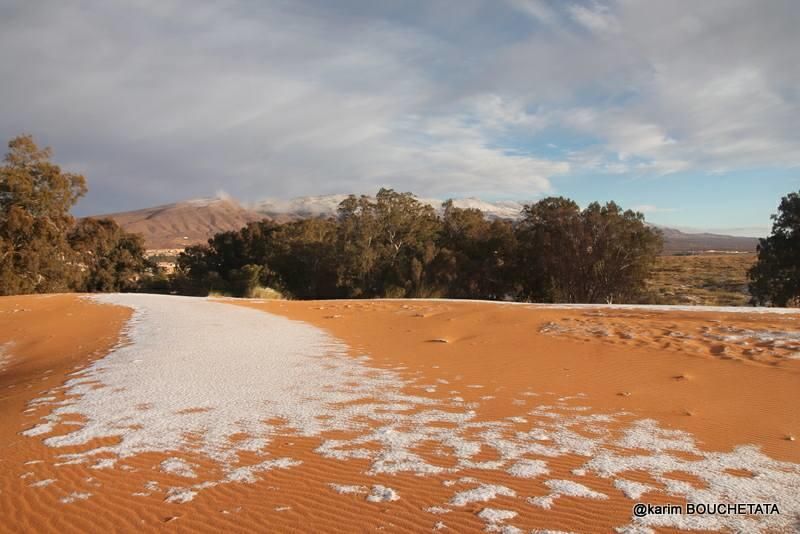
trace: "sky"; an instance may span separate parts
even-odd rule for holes
[[[75,209],[81,215],[128,210],[224,192],[242,201],[339,193],[373,193],[382,186],[436,198],[475,196],[487,200],[534,200],[550,195],[568,196],[581,203],[611,200],[643,212],[649,221],[679,228],[723,231],[740,235],[765,235],[781,196],[800,189],[800,3],[795,0],[651,0],[423,0],[223,0],[212,2],[197,0],[5,0],[0,3],[0,132],[3,142],[24,132],[54,149],[56,163],[87,176],[90,191]]]

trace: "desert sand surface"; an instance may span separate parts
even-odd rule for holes
[[[800,524],[800,314],[635,307],[562,307],[443,301],[344,301],[308,302],[212,300],[150,295],[59,296],[0,298],[0,511],[5,532],[193,531],[314,532],[483,532],[675,532],[680,531],[797,532]],[[632,516],[633,503],[777,503],[781,514]]]

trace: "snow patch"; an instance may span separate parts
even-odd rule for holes
[[[516,497],[516,492],[504,486],[491,484],[481,484],[476,488],[460,492],[454,495],[450,501],[450,504],[456,506],[464,506],[473,502],[486,502],[500,496]]]
[[[358,485],[345,485],[333,483],[329,483],[328,486],[332,488],[335,491],[340,494],[355,494],[364,493],[368,490],[366,487]]]
[[[565,496],[577,497],[591,499],[599,499],[603,500],[608,499],[607,495],[595,491],[582,484],[568,480],[549,480],[545,482],[546,486],[551,489],[553,493]]]
[[[100,460],[90,467],[93,469],[107,469],[111,468],[115,465],[117,460],[112,458],[106,458]]]
[[[561,496],[556,493],[548,495],[530,498],[527,499],[527,502],[533,505],[547,510],[551,509],[556,499],[557,499]]]
[[[539,460],[524,459],[517,462],[506,471],[514,477],[523,478],[535,478],[549,473],[546,462]]]
[[[274,469],[287,469],[301,464],[301,461],[288,458],[278,458],[280,459],[266,461],[253,465],[234,468],[229,470],[225,478],[222,482],[234,482],[253,483],[259,480],[256,474]]]
[[[180,458],[172,457],[161,462],[160,466],[162,471],[167,473],[176,475],[187,478],[197,478],[197,475],[193,469],[193,466]]]
[[[27,430],[21,432],[21,434],[27,437],[33,437],[45,434],[50,433],[54,430],[55,424],[51,421],[49,421],[35,426]]]
[[[172,503],[176,503],[181,504],[192,501],[197,494],[197,492],[187,488],[181,488],[177,487],[175,488],[171,488],[167,491],[167,495],[164,502]]]
[[[87,500],[92,494],[84,492],[73,492],[68,495],[60,499],[60,502],[64,504],[70,504],[77,501],[82,500]]]
[[[371,490],[371,492],[366,498],[367,501],[372,502],[381,502],[396,501],[400,499],[400,497],[394,489],[380,485],[374,485]]]
[[[204,455],[220,463],[227,481],[255,481],[254,473],[268,468],[289,466],[262,464],[242,467],[237,460],[241,452],[263,453],[278,428],[311,437],[325,431],[352,430],[364,427],[363,417],[398,421],[398,413],[434,401],[400,393],[405,383],[395,372],[374,370],[347,356],[347,347],[313,326],[258,311],[197,298],[128,294],[91,297],[98,302],[132,307],[135,311],[126,331],[129,341],[75,374],[61,389],[69,398],[35,426],[21,433],[29,437],[50,433],[68,417],[81,416],[87,422],[75,430],[45,439],[50,447],[86,447],[99,438],[118,438],[118,443],[61,456],[71,463],[100,455],[121,459],[149,452],[183,451]],[[380,440],[398,447],[376,460],[376,471],[435,470],[420,459],[404,452],[405,446],[388,437]],[[434,411],[416,415],[414,421],[419,427],[436,420],[465,421],[475,413],[456,414]],[[386,400],[371,404],[360,402],[367,398]],[[230,439],[243,434],[252,437],[243,441]],[[329,451],[335,455],[333,444],[326,442]],[[266,344],[262,332],[270,337]],[[267,424],[267,420],[284,424]]]
[[[669,450],[687,452],[692,452],[696,450],[694,439],[687,433],[675,430],[661,429],[656,421],[651,419],[647,419],[634,422],[633,427],[626,430],[623,438],[618,441],[617,445],[630,449],[641,449],[649,451],[658,452]]]
[[[654,489],[652,486],[637,482],[624,479],[614,479],[614,486],[621,491],[628,499],[637,500],[644,494]]]
[[[478,514],[479,517],[486,522],[491,523],[496,523],[506,521],[515,517],[519,514],[515,511],[490,508],[483,508]]]

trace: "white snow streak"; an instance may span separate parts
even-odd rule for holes
[[[591,408],[569,403],[586,395],[556,398],[553,394],[528,392],[528,396],[551,396],[551,403],[528,407],[504,421],[478,421],[479,404],[465,405],[404,392],[408,388],[421,386],[393,371],[368,368],[368,359],[346,357],[346,347],[315,327],[261,312],[200,299],[147,295],[106,295],[97,300],[135,308],[128,332],[129,341],[69,380],[62,389],[68,396],[23,435],[46,436],[45,443],[54,447],[84,447],[81,452],[61,455],[64,465],[94,460],[96,467],[113,467],[113,461],[147,452],[166,452],[171,456],[159,466],[166,472],[189,478],[196,473],[180,454],[201,454],[220,463],[224,477],[186,487],[163,488],[149,483],[147,492],[163,492],[168,502],[182,503],[194,499],[202,489],[225,483],[252,483],[268,470],[293,468],[301,463],[293,458],[271,458],[242,466],[238,454],[247,451],[263,456],[274,435],[297,434],[324,438],[316,452],[329,459],[369,459],[368,475],[404,473],[456,475],[444,485],[469,484],[473,487],[456,490],[448,503],[430,503],[461,507],[498,498],[525,500],[545,510],[567,501],[566,497],[604,500],[609,497],[567,477],[543,481],[550,493],[519,495],[513,489],[472,478],[456,478],[467,469],[534,479],[551,473],[549,459],[572,455],[586,460],[572,471],[575,478],[589,474],[609,479],[627,498],[637,499],[646,493],[663,493],[693,502],[778,502],[782,514],[759,516],[648,516],[618,527],[621,532],[644,532],[653,527],[741,531],[786,530],[795,525],[800,511],[800,465],[772,460],[751,445],[725,452],[701,451],[690,434],[662,428],[653,420],[635,420],[631,414],[587,413]],[[336,492],[367,494],[368,501],[389,502],[399,498],[395,490],[381,485],[329,485]],[[422,442],[439,444],[441,452],[456,458],[453,468],[432,464],[416,452]],[[486,529],[513,532],[517,528],[502,522],[512,520],[511,511],[485,508]],[[86,425],[57,435],[51,435],[66,416],[82,415]],[[650,486],[625,479],[626,472],[645,471],[661,486]],[[704,481],[702,489],[665,475],[675,472],[689,473]],[[118,445],[90,448],[94,438],[119,437]],[[354,439],[328,439],[323,433],[338,430],[356,433]],[[88,498],[90,494],[75,492],[61,502]],[[475,461],[476,455],[491,452],[492,461]],[[752,477],[734,476],[731,470],[750,470]],[[445,506],[430,506],[429,513],[447,513]]]

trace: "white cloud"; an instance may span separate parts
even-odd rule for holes
[[[800,15],[800,5],[790,2],[751,3],[743,1],[673,2],[640,2],[622,0],[604,5],[596,2],[567,4],[566,10],[578,24],[593,31],[591,35],[533,33],[525,43],[518,43],[498,61],[509,74],[507,85],[537,87],[555,121],[598,140],[587,152],[585,160],[602,153],[608,161],[641,159],[640,164],[627,167],[626,172],[670,173],[683,170],[726,171],[762,167],[794,167],[800,165],[800,138],[794,126],[800,115],[800,65],[790,57],[800,44],[793,21]]]
[[[13,102],[4,114],[4,136],[30,130],[55,147],[58,159],[89,174],[91,194],[142,203],[158,197],[179,198],[224,188],[237,196],[252,197],[348,191],[373,191],[382,184],[429,194],[463,191],[523,192],[530,198],[550,190],[549,176],[567,171],[568,163],[512,153],[495,143],[489,132],[502,132],[516,121],[501,97],[477,94],[453,98],[447,84],[437,80],[434,68],[448,48],[435,34],[382,18],[361,20],[355,13],[335,13],[329,20],[318,12],[323,6],[278,6],[267,3],[254,7],[236,1],[220,6],[177,0],[123,6],[86,2],[88,9],[77,11],[58,3],[16,6],[8,10],[0,41],[3,102]],[[527,120],[526,114],[516,111],[519,126]]]
[[[569,11],[572,17],[580,24],[593,32],[602,33],[610,32],[617,33],[619,29],[616,18],[610,12],[609,8],[594,1],[590,6],[575,4],[568,7]]]
[[[677,208],[670,208],[660,207],[655,205],[649,204],[642,204],[640,205],[632,206],[631,209],[642,213],[646,215],[656,213],[666,213],[678,211]]]
[[[111,209],[208,194],[220,188],[245,199],[318,193],[371,192],[383,184],[425,195],[482,194],[532,198],[553,191],[552,178],[572,172],[662,175],[688,170],[719,172],[760,167],[800,166],[800,63],[796,62],[798,4],[790,0],[759,3],[737,0],[642,2],[630,0],[551,3],[538,0],[472,0],[451,4],[412,1],[401,10],[355,0],[332,3],[315,0],[207,3],[184,0],[150,0],[127,4],[80,0],[77,5],[54,1],[19,2],[0,5],[0,97],[4,105],[0,136],[31,132],[55,148],[58,160],[89,175],[91,204]],[[552,145],[558,145],[561,160],[550,157]]]
[[[534,19],[547,24],[553,24],[557,22],[558,18],[557,12],[544,1],[542,0],[508,0],[509,4],[521,12]]]

